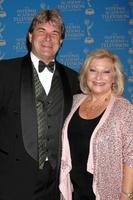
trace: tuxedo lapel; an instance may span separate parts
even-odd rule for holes
[[[63,88],[64,100],[64,121],[65,119],[69,113],[72,105],[72,98],[73,100],[71,89],[70,87],[68,78],[66,73],[64,67],[59,64],[61,63],[56,62],[56,67],[60,75]]]
[[[30,56],[26,56],[23,61],[22,64],[21,83],[21,118],[22,130],[22,134],[23,138],[24,146],[27,152],[30,156],[36,160],[37,160],[37,119],[35,105],[35,99],[33,85],[32,64],[30,58]]]

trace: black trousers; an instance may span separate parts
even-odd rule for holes
[[[42,170],[38,170],[37,174],[37,178],[35,188],[34,196],[34,200],[58,200],[60,199],[60,195],[58,185],[59,185],[58,183],[57,170],[52,168],[49,162],[47,160],[44,165],[44,169]]]

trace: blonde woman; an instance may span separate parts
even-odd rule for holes
[[[66,200],[133,200],[133,105],[126,99],[122,96],[124,88],[124,76],[122,72],[121,65],[119,57],[105,49],[98,49],[90,54],[80,72],[80,84],[83,94],[75,95],[72,109],[65,122],[63,130],[62,143],[63,141],[60,180],[61,199]]]

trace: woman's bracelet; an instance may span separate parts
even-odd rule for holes
[[[133,200],[133,192],[126,192],[122,191],[122,194],[126,195],[130,200]]]

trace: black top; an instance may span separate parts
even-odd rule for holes
[[[93,119],[84,119],[79,116],[79,107],[76,112],[74,114],[69,124],[68,129],[68,136],[72,161],[72,169],[70,173],[71,180],[74,188],[74,194],[73,200],[95,200],[95,196],[93,192],[92,187],[93,175],[86,170],[87,166],[87,161],[89,152],[90,140],[91,136],[103,113],[99,116]]]

